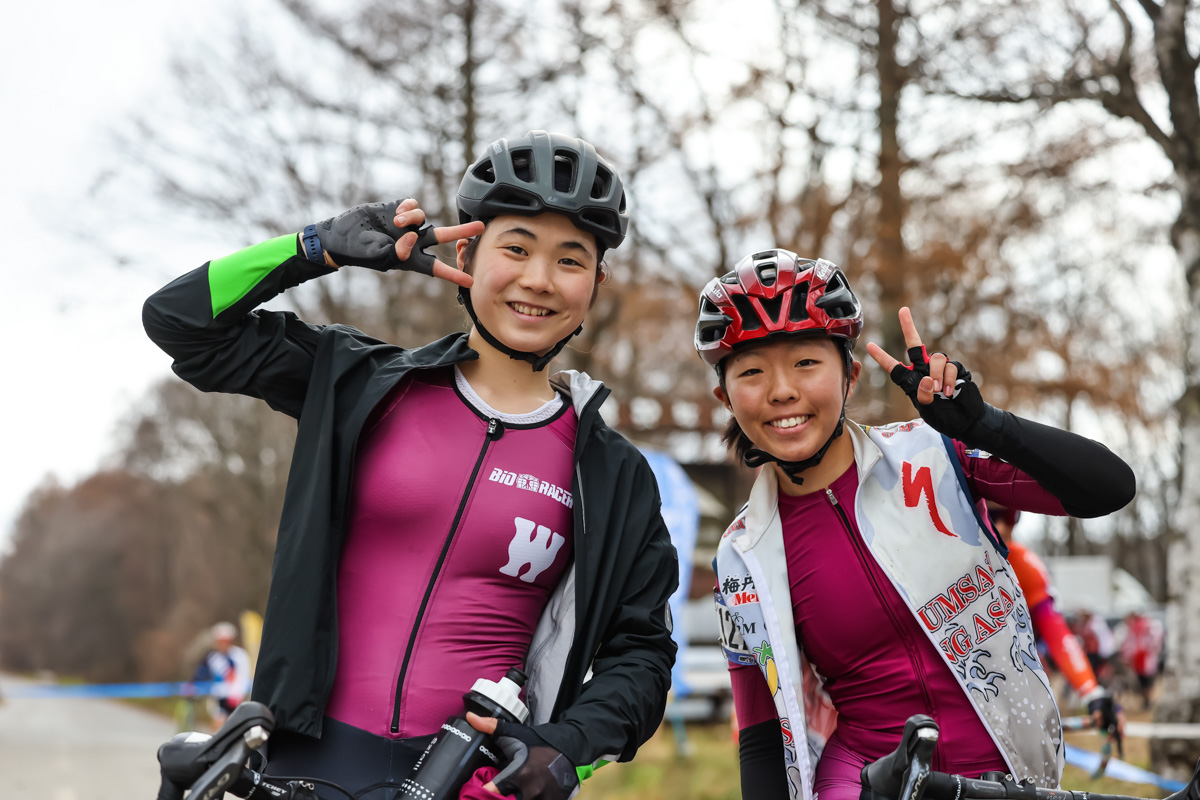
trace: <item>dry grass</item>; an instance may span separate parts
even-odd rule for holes
[[[731,739],[728,725],[689,725],[687,732],[691,753],[686,758],[676,755],[675,741],[669,726],[663,726],[631,763],[606,765],[584,784],[580,800],[736,800],[741,797],[736,745]],[[1168,793],[1150,785],[1130,783],[1104,778],[1093,780],[1082,770],[1068,765],[1063,776],[1063,789],[1154,798],[1164,798]],[[1131,739],[1126,742],[1124,761],[1149,769],[1148,740]],[[1098,751],[1101,742],[1098,735],[1090,732],[1067,733],[1067,742],[1084,749]],[[1148,718],[1148,714],[1130,714],[1131,719]]]
[[[736,800],[741,797],[737,749],[727,724],[689,725],[686,732],[691,754],[683,758],[676,754],[675,739],[669,725],[662,726],[653,738],[642,748],[633,762],[606,765],[584,784],[580,800]]]

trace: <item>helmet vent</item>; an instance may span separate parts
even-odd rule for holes
[[[520,208],[537,209],[540,205],[535,198],[524,192],[511,190],[505,192],[501,186],[501,190],[488,198],[499,206],[511,208]]]
[[[831,278],[822,297],[816,301],[816,305],[832,318],[837,319],[850,319],[856,317],[859,312],[859,303],[842,275],[839,273]]]
[[[577,154],[564,150],[556,150],[554,158],[554,190],[570,194],[576,190],[578,179],[578,159]]]
[[[588,208],[580,212],[580,218],[589,223],[609,231],[613,231],[618,230],[618,223],[613,214],[603,209]]]
[[[778,265],[776,261],[771,261],[755,265],[755,269],[761,283],[765,286],[769,287],[775,285],[778,275]]]
[[[727,285],[737,285],[739,281],[736,273],[730,272],[720,278],[720,282]]]
[[[757,312],[747,297],[743,295],[737,294],[730,297],[738,312],[738,316],[741,322],[742,330],[747,332],[761,329],[762,325]]]
[[[492,162],[489,160],[478,164],[472,172],[472,175],[477,179],[490,184],[494,184],[496,179]]]
[[[697,331],[697,339],[704,344],[711,344],[720,341],[725,335],[731,321],[729,317],[721,313],[719,309],[706,297],[701,302],[701,318],[698,322]]]
[[[773,322],[778,322],[780,318],[784,296],[778,294],[776,297],[768,299],[760,299],[760,303],[767,318]]]
[[[607,170],[600,167],[597,171],[591,187],[590,195],[590,199],[601,200],[609,195],[612,187],[612,174]]]
[[[513,150],[511,154],[513,173],[517,179],[527,183],[533,183],[536,179],[534,168],[532,150],[528,148]]]
[[[800,322],[809,318],[807,307],[807,299],[809,288],[809,282],[805,281],[796,285],[791,292],[791,306],[789,312],[789,320],[792,322]]]

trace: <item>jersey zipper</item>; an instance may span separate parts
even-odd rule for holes
[[[933,704],[920,667],[920,663],[912,643],[901,631],[901,626],[885,599],[884,594],[869,566],[868,557],[864,550],[864,546],[860,536],[854,529],[831,488],[826,486],[825,491],[829,500],[853,546],[863,568],[870,580],[881,605],[891,620],[903,643],[908,654],[922,692],[926,708],[931,713],[934,709]],[[940,763],[940,754],[935,754],[935,760]]]
[[[467,485],[463,494],[421,602],[404,655],[396,686],[395,699],[390,730],[394,734],[399,732],[399,718],[402,690],[407,670],[423,617],[440,572],[468,501],[472,493],[479,472],[491,443],[499,439],[503,432],[502,423],[496,419],[489,419],[484,442],[473,468]]]

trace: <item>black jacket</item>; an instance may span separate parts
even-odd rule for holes
[[[143,321],[149,337],[174,359],[173,371],[201,390],[249,394],[298,419],[297,438],[281,517],[253,696],[273,709],[278,727],[318,737],[337,662],[336,581],[360,432],[376,404],[411,370],[443,367],[478,357],[459,333],[416,349],[402,349],[343,325],[311,326],[289,312],[258,311],[256,306],[300,282],[332,272],[304,259],[284,236],[195,269],[158,291],[144,303]],[[571,619],[542,621],[537,628],[551,631],[547,653],[561,653],[554,667],[557,688],[546,695],[553,707],[534,713],[535,731],[579,766],[603,757],[628,760],[661,723],[675,651],[667,602],[678,582],[677,556],[659,512],[659,497],[651,469],[638,451],[603,422],[598,411],[609,390],[577,374],[573,383],[591,386],[590,397],[573,397],[579,419],[575,450],[573,599]]]

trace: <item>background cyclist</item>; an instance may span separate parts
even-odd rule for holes
[[[1114,632],[1122,658],[1137,677],[1143,710],[1150,708],[1152,691],[1160,666],[1164,636],[1162,625],[1154,618],[1137,610],[1131,610]]]
[[[176,373],[199,388],[255,395],[298,420],[298,434],[280,526],[253,697],[272,708],[278,727],[268,746],[268,773],[326,778],[355,791],[380,781],[400,782],[446,718],[462,711],[462,695],[478,677],[498,680],[514,665],[526,668],[530,724],[501,726],[502,744],[519,757],[494,783],[525,798],[565,798],[577,787],[576,769],[602,757],[630,759],[661,721],[674,653],[667,603],[677,581],[676,555],[662,520],[653,473],[636,449],[605,425],[598,411],[609,390],[583,373],[548,373],[546,366],[583,324],[604,273],[603,254],[623,241],[629,219],[620,175],[584,140],[535,130],[521,137],[494,141],[464,175],[457,197],[461,224],[433,229],[438,242],[457,243],[457,267],[436,262],[414,247],[425,216],[416,200],[358,206],[336,217],[208,263],[163,288],[146,302],[144,320],[149,336],[173,357]],[[473,322],[471,329],[413,350],[384,343],[344,325],[317,326],[259,306],[290,287],[349,266],[418,270],[456,284]]]
[[[1025,598],[1039,642],[1043,644],[1050,657],[1093,717],[1094,724],[1119,741],[1124,725],[1123,714],[1119,714],[1107,690],[1099,683],[1082,646],[1057,608],[1049,573],[1041,559],[1031,550],[1013,539],[1013,529],[1022,512],[989,500],[986,505],[989,519],[993,528],[1009,548],[1008,558]]]
[[[210,631],[214,646],[201,658],[192,676],[192,682],[217,682],[221,685],[216,688],[207,707],[214,727],[218,729],[230,712],[246,698],[250,691],[252,666],[247,651],[234,643],[238,629],[230,622],[219,622],[212,627]]]
[[[784,249],[751,254],[702,292],[695,342],[699,354],[718,371],[715,394],[733,414],[725,439],[749,466],[762,468],[746,507],[729,527],[717,551],[718,602],[739,720],[743,796],[759,798],[796,797],[847,800],[859,797],[861,766],[893,750],[909,715],[928,712],[943,732],[934,754],[934,769],[973,776],[995,768],[1042,785],[1057,785],[1062,767],[1061,732],[1052,694],[1036,653],[1028,611],[1004,558],[1005,547],[981,521],[983,498],[1042,513],[1088,516],[1110,513],[1133,498],[1134,476],[1123,462],[1098,443],[1014,416],[984,403],[968,371],[939,352],[929,356],[907,309],[899,313],[912,366],[904,366],[874,344],[867,351],[910,396],[922,419],[872,428],[846,421],[845,407],[862,373],[851,352],[862,326],[862,309],[842,271],[828,261],[807,261]],[[817,673],[838,716],[829,739],[805,726],[812,713],[802,701]]]

